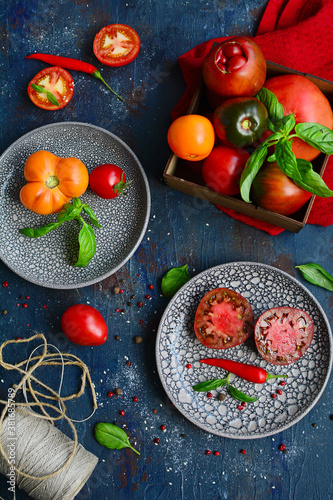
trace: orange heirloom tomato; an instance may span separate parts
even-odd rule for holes
[[[64,204],[69,202],[74,197],[79,197],[86,191],[89,181],[89,176],[86,166],[78,159],[73,157],[65,158],[58,157],[48,151],[40,150],[29,156],[25,164],[24,171],[24,175],[28,183],[21,188],[20,195],[20,199],[23,205],[27,208],[38,214],[50,214],[58,212]]]
[[[191,161],[200,161],[207,157],[211,152],[214,146],[215,136],[214,127],[209,119],[201,115],[189,114],[177,118],[171,125],[168,131],[167,138],[171,150],[180,158]]]

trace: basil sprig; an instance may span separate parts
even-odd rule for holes
[[[96,240],[93,228],[89,225],[91,224],[99,228],[103,227],[98,222],[95,214],[91,208],[85,203],[81,203],[80,198],[74,197],[71,203],[65,203],[57,216],[57,222],[50,223],[45,226],[37,228],[26,228],[20,229],[20,233],[31,238],[36,238],[44,235],[57,228],[66,221],[77,220],[80,225],[82,225],[78,236],[79,250],[77,262],[73,265],[76,267],[84,267],[88,265],[96,251]],[[81,215],[82,210],[88,215],[90,224],[86,222]]]
[[[333,291],[333,278],[321,265],[314,263],[310,263],[294,267],[298,268],[302,273],[304,278],[309,282],[313,284],[324,288],[330,291]]]
[[[171,297],[191,278],[189,273],[187,263],[184,266],[173,268],[168,271],[164,276],[161,283],[162,294],[166,297]]]
[[[333,196],[333,191],[329,189],[321,177],[314,171],[310,162],[300,159],[296,159],[295,155],[292,150],[292,142],[293,138],[298,138],[302,140],[319,151],[329,155],[333,154],[333,131],[326,127],[316,123],[299,123],[295,125],[295,118],[293,114],[284,116],[283,106],[278,101],[277,97],[269,90],[263,87],[255,97],[261,101],[267,109],[269,118],[268,127],[273,133],[257,147],[248,160],[242,174],[240,181],[240,193],[244,201],[250,203],[250,192],[252,183],[258,172],[265,161],[276,161],[281,170],[296,184],[303,189],[321,197],[329,197]],[[275,152],[267,158],[269,146],[275,146]]]
[[[121,449],[127,447],[134,451],[136,454],[140,455],[140,453],[134,448],[131,445],[128,437],[124,430],[113,424],[109,423],[104,423],[100,422],[95,426],[94,430],[94,434],[97,441],[102,445],[110,449]]]
[[[43,87],[35,84],[31,84],[31,87],[37,92],[41,93],[45,93],[47,98],[51,103],[52,104],[56,106],[59,106],[59,103],[55,96],[49,91]]]
[[[194,391],[199,392],[205,392],[217,389],[218,387],[222,387],[226,385],[228,386],[228,390],[231,396],[240,401],[245,402],[255,402],[259,398],[249,396],[230,385],[229,380],[230,374],[229,372],[225,379],[212,379],[196,385],[192,387]]]

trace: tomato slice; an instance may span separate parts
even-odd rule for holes
[[[55,66],[46,68],[37,74],[31,81],[28,86],[28,94],[33,103],[40,108],[48,110],[57,110],[62,108],[68,104],[72,97],[74,92],[74,83],[70,74],[65,70],[59,66]],[[46,93],[37,91],[32,88],[31,84],[37,85],[52,93],[60,105],[58,106],[52,103],[48,98]]]
[[[136,31],[127,25],[119,24],[114,24],[103,27],[96,35],[93,44],[93,51],[99,61],[105,65],[117,67],[128,64],[136,58],[140,50],[140,39]]]

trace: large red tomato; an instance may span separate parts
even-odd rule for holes
[[[291,215],[300,209],[310,198],[312,194],[298,187],[289,177],[284,174],[275,162],[270,163],[266,162],[261,168],[253,181],[251,191],[251,199],[260,207],[282,215]]]
[[[204,161],[201,173],[204,180],[207,186],[216,192],[225,195],[237,195],[240,191],[240,178],[250,154],[244,149],[221,145],[214,148],[208,157]]]
[[[296,123],[313,122],[318,123],[332,129],[333,127],[333,113],[329,102],[327,98],[315,84],[303,76],[289,74],[270,78],[265,82],[264,87],[274,93],[279,101],[283,106],[285,115],[294,114]],[[294,138],[292,149],[297,158],[302,158],[311,161],[321,153],[298,138]]]
[[[203,76],[206,86],[213,94],[224,97],[251,96],[255,95],[261,88],[264,84],[266,77],[266,63],[264,55],[258,45],[252,39],[245,37],[234,37],[226,40],[217,46],[214,46],[205,59],[203,66]]]

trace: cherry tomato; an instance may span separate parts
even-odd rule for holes
[[[217,349],[224,349],[236,346],[244,342],[253,331],[254,321],[254,314],[251,306],[247,300],[240,294],[232,290],[225,288],[217,288],[210,291],[204,295],[197,309],[194,322],[194,330],[197,337],[200,342],[207,347]]]
[[[332,129],[333,127],[333,113],[329,102],[327,98],[315,84],[303,76],[290,74],[275,77],[268,79],[263,86],[275,94],[279,101],[283,106],[285,115],[294,114],[296,123],[311,122],[318,123]],[[311,161],[321,153],[298,138],[294,138],[292,148],[297,158],[302,158]]]
[[[250,155],[247,151],[240,148],[237,149],[229,146],[220,145],[215,147],[210,154],[204,161],[201,173],[204,180],[207,186],[216,192],[225,195],[237,195],[240,191],[240,186],[239,186],[241,174]]]
[[[252,96],[256,94],[264,84],[266,77],[266,63],[264,55],[258,45],[252,39],[245,37],[233,37],[212,48],[205,60],[203,66],[203,76],[206,86],[213,94],[224,97]]]
[[[76,344],[87,346],[94,346],[102,344],[107,340],[108,332],[107,326],[103,317],[98,310],[91,306],[83,304],[77,304],[68,308],[64,313],[61,319],[61,326],[62,330],[68,339]]]
[[[133,61],[139,53],[140,49],[140,39],[136,31],[132,28],[126,25],[120,24],[113,24],[104,27],[96,34],[93,45],[93,50],[95,55],[100,62],[106,65],[116,67],[125,65]]]
[[[23,186],[20,192],[20,200],[25,207],[38,214],[49,214],[57,212],[74,197],[79,197],[86,191],[89,181],[89,175],[87,169],[81,160],[73,157],[64,158],[58,157],[52,153],[44,150],[34,152],[27,158],[24,169],[24,175],[28,183]]]
[[[296,212],[311,198],[312,194],[299,187],[287,176],[283,173],[276,162],[266,162],[261,168],[253,181],[251,189],[251,197],[256,204],[260,207],[282,215],[290,215]]]
[[[314,325],[309,315],[302,310],[289,307],[277,307],[265,311],[257,320],[255,326],[254,335],[256,346],[260,355],[267,361],[275,365],[288,365],[298,360],[307,350],[313,338],[314,332]]]
[[[37,74],[31,81],[28,86],[28,94],[33,103],[40,108],[47,110],[57,110],[66,106],[71,99],[74,93],[74,83],[70,74],[64,69],[59,66],[55,66],[46,68]],[[42,92],[38,92],[31,87],[32,84],[45,88],[46,91],[51,92],[58,102],[59,106],[52,103],[48,98],[46,93]]]
[[[214,147],[215,137],[214,127],[209,119],[203,116],[194,114],[190,114],[179,117],[175,120],[169,128],[167,136],[168,143],[172,151],[180,158],[191,161],[200,161],[208,156]]]
[[[89,180],[90,186],[93,192],[98,196],[105,199],[111,199],[116,198],[120,194],[130,185],[132,181],[126,182],[126,176],[124,172],[121,168],[116,165],[112,164],[104,164],[97,167],[91,172]]]

